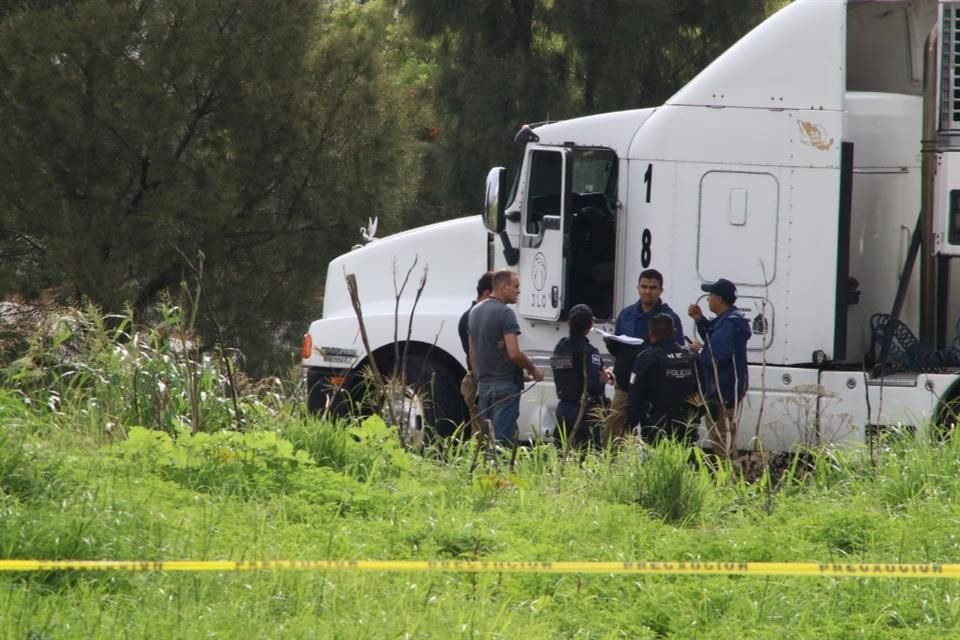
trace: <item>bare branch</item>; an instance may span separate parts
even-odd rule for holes
[[[361,338],[379,397],[381,405],[386,398],[386,385],[372,352],[363,318],[362,307],[360,300],[356,275],[352,273],[345,274],[345,278],[351,303],[358,321]],[[393,402],[386,402],[391,420],[395,424],[397,423]]]

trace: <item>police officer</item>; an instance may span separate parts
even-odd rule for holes
[[[593,323],[593,313],[588,305],[578,304],[571,308],[568,315],[569,337],[562,338],[557,344],[550,359],[558,398],[556,443],[579,448],[588,444],[599,447],[599,418],[594,410],[603,405],[605,383],[612,375],[604,369],[599,351],[586,339]]]
[[[671,438],[690,446],[696,444],[699,412],[696,402],[698,387],[695,355],[675,342],[675,328],[673,316],[667,314],[658,314],[649,320],[648,348],[639,354],[634,363],[631,375],[627,411],[627,424],[633,428],[639,425],[641,439],[653,445],[662,438]]]

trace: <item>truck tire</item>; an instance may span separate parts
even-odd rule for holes
[[[354,397],[359,398],[362,394],[359,389],[359,382],[354,375],[339,370],[311,367],[306,370],[306,383],[307,405],[308,411],[314,415],[322,415],[328,412],[336,416],[348,416],[355,411],[355,404]],[[347,375],[347,382],[339,391],[330,379]]]
[[[306,383],[307,403],[308,411],[312,414],[319,415],[324,411],[326,404],[326,392],[324,384],[326,379],[321,370],[311,367],[306,370]]]
[[[424,439],[429,440],[434,437],[448,438],[460,430],[467,417],[467,411],[459,390],[462,377],[438,357],[411,353],[407,358],[406,375],[407,396],[422,399],[422,423],[403,425],[408,429],[422,430]],[[393,362],[388,362],[382,369],[384,376],[393,372]]]
[[[933,434],[940,440],[944,440],[953,435],[957,430],[958,423],[960,423],[960,390],[954,386],[950,388],[947,394],[941,401],[939,405],[932,421]]]
[[[444,363],[441,357],[411,353],[407,358],[406,393],[402,403],[399,398],[394,401],[394,414],[404,414],[401,426],[410,443],[416,445],[436,437],[446,438],[462,431],[461,426],[467,419],[467,410],[460,393],[461,374],[456,367]],[[328,409],[332,415],[346,417],[380,413],[386,420],[390,419],[390,411],[386,404],[377,407],[372,401],[370,392],[365,388],[364,376],[359,369],[349,373],[346,383],[340,392],[330,397],[331,385],[329,381],[331,375],[344,375],[340,372],[318,368],[308,368],[306,374],[308,411],[316,415],[323,415]],[[377,360],[382,375],[392,375],[394,367],[391,355]],[[410,400],[418,405],[411,408]]]

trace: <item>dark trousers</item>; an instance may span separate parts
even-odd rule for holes
[[[599,449],[601,439],[601,425],[596,409],[601,408],[602,402],[590,400],[578,427],[573,432],[580,410],[580,402],[560,400],[557,406],[556,414],[557,418],[557,430],[554,435],[554,443],[561,447],[565,441],[570,448],[582,448],[589,445]]]
[[[662,439],[672,439],[687,446],[696,446],[698,437],[698,420],[696,416],[663,416],[652,425],[641,425],[639,429],[639,435],[644,442],[655,445]]]

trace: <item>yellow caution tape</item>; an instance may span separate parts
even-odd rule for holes
[[[220,572],[282,570],[404,572],[540,573],[639,574],[690,574],[871,577],[880,578],[960,578],[960,564],[828,563],[801,563],[697,561],[588,562],[435,560],[421,561],[387,560],[284,560],[262,561],[129,561],[107,560],[0,560],[0,571],[19,572],[71,570],[102,571],[157,571],[162,572],[185,571],[215,571]]]

